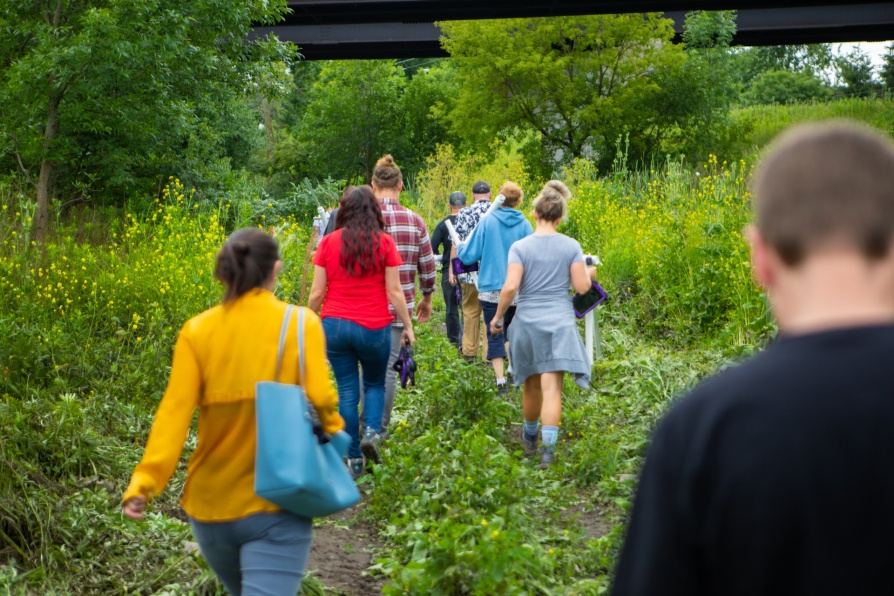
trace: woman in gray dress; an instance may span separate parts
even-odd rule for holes
[[[588,291],[595,276],[595,268],[587,267],[578,241],[556,232],[557,227],[566,213],[570,192],[565,184],[555,179],[546,184],[534,202],[535,233],[514,243],[510,249],[506,279],[501,291],[499,304],[490,326],[491,334],[498,334],[502,329],[504,316],[517,293],[518,299],[514,321],[508,333],[516,384],[523,384],[523,402],[524,424],[522,439],[525,455],[536,455],[538,430],[542,419],[541,468],[546,468],[554,462],[562,406],[561,393],[565,372],[573,374],[577,383],[585,388],[589,384],[590,366],[576,323],[569,287],[582,294]]]

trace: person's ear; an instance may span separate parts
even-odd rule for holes
[[[370,186],[372,189],[374,194],[378,197],[379,191],[379,190],[377,186],[373,181],[372,183],[371,181]]]
[[[398,188],[397,187],[398,194],[403,191],[404,185],[403,180],[399,181]]]
[[[267,287],[272,291],[275,287],[278,276],[281,271],[283,264],[282,260],[277,260],[274,264],[273,268],[267,282]]]
[[[751,250],[751,258],[752,274],[756,283],[765,290],[769,290],[775,283],[775,274],[773,249],[768,245],[756,227],[752,225],[748,225],[745,229],[743,233],[749,243]]]

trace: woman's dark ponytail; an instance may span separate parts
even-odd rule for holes
[[[246,228],[234,232],[227,240],[218,254],[214,277],[225,285],[223,303],[229,302],[256,288],[262,287],[269,278],[275,264],[280,258],[277,243],[271,236],[257,228]]]

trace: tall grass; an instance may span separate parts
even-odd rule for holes
[[[726,158],[748,158],[753,156],[783,130],[794,124],[810,121],[843,118],[864,122],[890,134],[894,133],[894,97],[884,98],[850,98],[822,103],[806,103],[781,106],[777,105],[755,106],[737,109],[731,112],[732,127],[735,132],[733,145],[729,148]]]
[[[171,180],[162,197],[146,213],[128,213],[103,225],[104,243],[93,244],[97,234],[83,234],[83,220],[60,224],[50,240],[38,247],[27,237],[33,205],[21,196],[7,192],[0,207],[0,337],[0,482],[0,593],[9,588],[15,593],[154,592],[175,584],[177,590],[213,593],[217,589],[201,558],[181,550],[190,534],[177,505],[183,478],[181,469],[148,521],[139,525],[120,518],[118,500],[147,436],[151,415],[164,388],[174,340],[182,322],[219,301],[221,290],[212,276],[215,255],[230,229],[251,224],[251,208],[240,201],[202,204],[178,180]],[[286,300],[297,300],[307,241],[307,229],[282,221],[275,228],[287,266],[276,292]]]
[[[728,163],[713,156],[695,172],[674,161],[638,173],[619,168],[611,178],[579,181],[574,189],[576,197],[571,203],[566,232],[578,239],[585,251],[599,255],[603,263],[600,275],[615,301],[639,328],[659,338],[669,338],[684,343],[721,333],[733,347],[752,345],[770,331],[765,303],[752,281],[747,245],[741,233],[751,218],[748,184],[751,168],[745,161]]]

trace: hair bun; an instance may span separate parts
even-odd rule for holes
[[[559,180],[549,180],[545,185],[545,186],[553,189],[561,195],[561,197],[567,200],[571,198],[571,194],[570,190],[565,183]]]
[[[394,166],[395,164],[393,157],[390,153],[377,160],[376,167],[386,166],[387,167]]]

